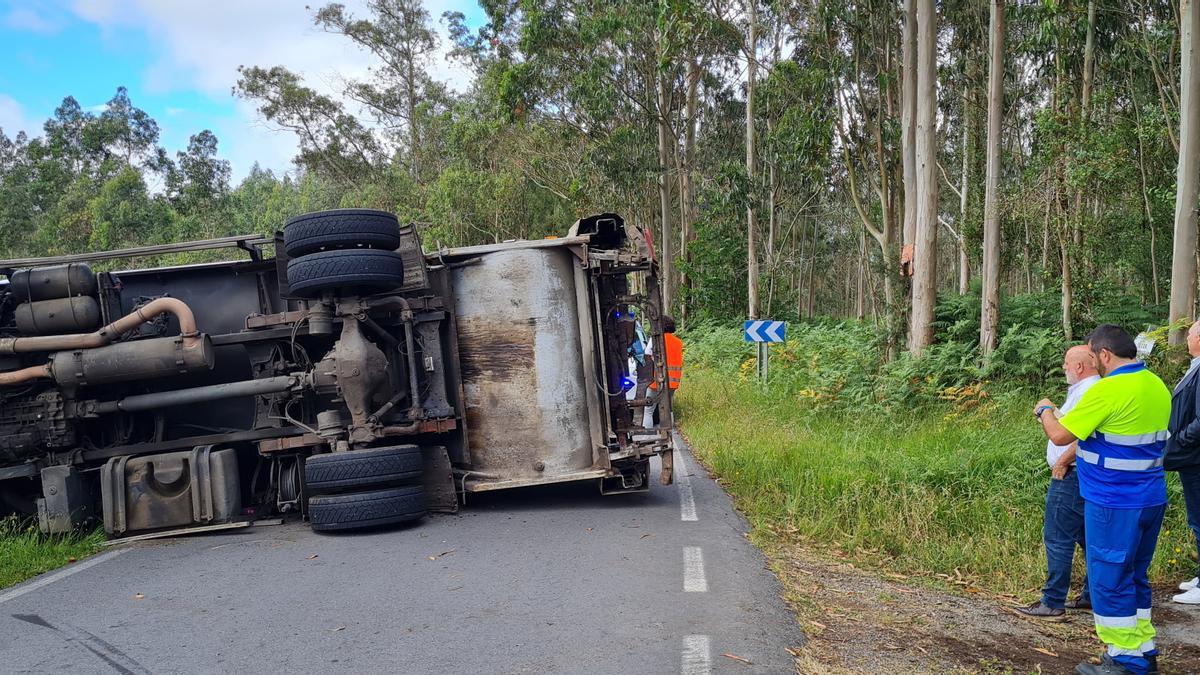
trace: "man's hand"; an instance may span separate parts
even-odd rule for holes
[[[1035,405],[1033,410],[1033,414],[1038,417],[1038,411],[1044,407],[1048,407],[1052,409],[1056,409],[1057,407],[1051,400],[1044,398]]]
[[[1052,477],[1057,480],[1063,480],[1070,467],[1070,463],[1064,464],[1060,459],[1052,468]]]

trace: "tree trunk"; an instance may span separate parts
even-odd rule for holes
[[[1050,225],[1050,221],[1052,209],[1052,200],[1054,195],[1054,191],[1048,188],[1043,222],[1042,243],[1042,247],[1040,265],[1040,273],[1039,288],[1040,292],[1046,292],[1046,280],[1049,275]]]
[[[749,15],[748,37],[745,50],[747,58],[747,92],[745,112],[746,128],[745,132],[746,170],[749,184],[753,187],[756,173],[755,122],[755,98],[757,54],[757,0],[747,0]],[[754,205],[753,192],[747,201],[748,287],[748,315],[750,319],[758,319],[759,305],[759,268],[756,241],[757,220]]]
[[[904,210],[902,241],[901,272],[902,276],[911,276],[912,248],[915,244],[916,234],[916,212],[917,214],[915,136],[917,88],[916,45],[917,21],[916,0],[904,0],[905,17],[902,36],[902,66],[903,84],[901,90],[901,142],[904,190],[903,194]]]
[[[410,57],[406,63],[407,76],[406,91],[406,107],[410,136],[409,158],[410,162],[410,174],[414,179],[418,179],[418,150],[419,138],[415,113],[417,101],[416,88],[416,66]]]
[[[937,100],[936,63],[937,27],[935,0],[917,0],[917,107],[915,140],[917,215],[915,244],[913,262],[913,291],[909,349],[914,357],[920,357],[933,338],[932,325],[936,299],[938,200],[936,125]]]
[[[686,80],[687,84],[684,134],[683,161],[681,172],[681,242],[680,253],[681,259],[688,263],[692,261],[690,246],[695,238],[696,209],[693,180],[693,173],[696,161],[695,156],[696,123],[698,116],[698,87],[701,71],[699,63],[694,59],[687,64]],[[692,283],[691,274],[682,274],[681,280],[682,286],[690,291]],[[686,318],[686,304],[680,307],[682,316]]]
[[[855,318],[861,321],[865,318],[865,280],[867,263],[866,256],[866,233],[860,230],[856,295]]]
[[[1138,140],[1138,157],[1140,184],[1143,207],[1149,235],[1151,277],[1153,303],[1158,306],[1161,302],[1157,255],[1156,229],[1151,204],[1149,198],[1145,157],[1145,146],[1141,132],[1141,123],[1140,108],[1137,103],[1132,87],[1132,74],[1131,76],[1131,100],[1135,113],[1135,120],[1137,127],[1136,135]]]
[[[811,258],[809,268],[807,288],[807,300],[806,307],[807,315],[811,317],[815,315],[815,269],[817,260],[818,238],[818,221],[813,220],[812,227]]]
[[[671,187],[670,170],[675,155],[674,138],[668,127],[669,99],[665,77],[657,76],[658,144],[659,169],[658,184],[660,207],[661,236],[659,241],[662,284],[662,293],[663,311],[668,313],[672,312],[674,301],[674,266]]]
[[[1172,324],[1179,319],[1193,316],[1196,292],[1197,213],[1198,183],[1200,163],[1200,78],[1200,16],[1195,5],[1196,0],[1181,0],[1182,61],[1181,66],[1180,149],[1177,170],[1177,193],[1175,217],[1170,306],[1170,320]],[[1177,328],[1170,335],[1170,344],[1183,344],[1185,332]]]
[[[1060,247],[1062,271],[1061,276],[1061,308],[1063,333],[1068,342],[1073,341],[1072,316],[1072,296],[1073,288],[1070,249],[1071,243],[1067,225],[1064,221],[1062,225],[1062,233],[1060,239]]]
[[[1024,219],[1024,237],[1023,260],[1023,270],[1025,282],[1025,292],[1028,294],[1033,292],[1032,261],[1031,262],[1032,250],[1032,239],[1030,223],[1029,219]]]
[[[1094,65],[1094,39],[1096,28],[1096,0],[1089,0],[1087,30],[1085,42],[1079,117],[1080,138],[1085,142],[1089,134],[1090,108]],[[1084,187],[1080,186],[1076,191],[1072,213],[1073,226],[1072,237],[1075,247],[1081,247],[1083,240],[1084,211],[1083,204]]]
[[[959,263],[959,282],[958,291],[959,295],[965,295],[969,292],[970,276],[969,257],[965,238],[969,206],[970,184],[971,146],[970,131],[971,127],[970,102],[967,93],[969,85],[964,85],[962,101],[963,110],[962,121],[961,149],[960,208],[957,239]]]
[[[1004,50],[1005,26],[1005,0],[991,0],[990,43],[985,191],[982,263],[982,285],[980,350],[985,357],[997,346],[999,317],[1000,222],[998,200],[999,196],[1001,123],[1003,118]],[[1028,228],[1026,234],[1026,258],[1028,258]]]
[[[799,236],[799,252],[797,258],[796,306],[797,314],[800,319],[806,318],[804,299],[805,267],[805,252],[808,245],[806,219],[802,219]]]

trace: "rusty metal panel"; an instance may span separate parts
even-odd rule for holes
[[[422,446],[423,464],[422,484],[425,490],[426,506],[429,511],[440,513],[458,513],[459,503],[454,483],[452,466],[446,447],[442,446]]]
[[[409,292],[429,288],[429,278],[427,268],[424,262],[424,254],[421,242],[415,227],[411,224],[407,224],[400,227],[400,243],[397,251],[403,260],[404,282],[400,292]]]
[[[598,347],[599,335],[595,333],[600,323],[593,322],[594,310],[587,269],[587,247],[580,246],[576,252],[581,259],[574,264],[575,302],[580,328],[579,332],[584,379],[584,389],[586,397],[586,408],[594,457],[593,465],[606,467],[610,466],[606,443],[605,424],[608,418],[603,410],[598,388],[589,384],[602,381],[599,373],[603,371],[601,351]]]
[[[515,484],[546,482],[559,476],[576,475],[593,467],[593,449],[575,284],[575,254],[562,246],[500,250],[480,256],[477,263],[452,269],[454,294],[458,312],[458,336],[471,460],[471,480]]]

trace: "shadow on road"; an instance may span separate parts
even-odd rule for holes
[[[609,510],[659,506],[673,503],[675,495],[662,486],[654,484],[649,492],[602,495],[596,482],[567,483],[527,487],[494,492],[472,493],[467,495],[462,511],[501,510],[514,513],[565,509]]]

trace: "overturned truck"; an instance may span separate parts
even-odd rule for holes
[[[662,455],[662,482],[671,483],[670,397],[646,396],[646,368],[640,384],[630,354],[663,353],[657,269],[651,238],[612,213],[579,220],[564,237],[424,252],[415,229],[383,211],[344,209],[297,216],[273,237],[240,237],[0,263],[8,284],[0,286],[0,508],[37,517],[43,531],[62,532],[101,521],[110,538],[236,525],[281,515],[302,516],[318,531],[349,530],[418,520],[429,511],[455,511],[468,493],[573,481],[594,481],[606,495],[647,490],[651,456]],[[226,247],[243,260],[117,271],[119,260]],[[643,427],[644,407],[653,405],[662,424]],[[662,364],[652,369],[652,387],[666,391]]]

